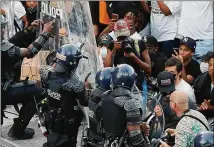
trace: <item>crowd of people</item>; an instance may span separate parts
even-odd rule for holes
[[[173,146],[166,141],[160,140],[160,147],[172,146],[177,147],[199,147],[213,145],[214,131],[214,72],[213,31],[213,1],[147,1],[143,0],[138,2],[126,1],[93,1],[89,2],[94,30],[97,43],[96,49],[103,68],[96,73],[95,79],[96,87],[92,87],[86,78],[84,82],[77,76],[75,72],[79,62],[83,57],[79,47],[73,44],[64,44],[57,50],[54,59],[45,66],[40,68],[41,84],[40,88],[35,81],[29,80],[20,81],[20,69],[24,57],[33,58],[48,40],[53,29],[53,21],[45,23],[41,34],[36,38],[35,30],[42,22],[36,19],[38,1],[15,1],[14,22],[16,34],[8,39],[4,38],[4,29],[7,25],[6,11],[1,8],[1,48],[2,58],[1,85],[2,96],[1,101],[2,107],[1,124],[3,124],[3,115],[6,105],[22,104],[18,118],[14,118],[14,123],[8,133],[11,138],[20,139],[31,139],[35,133],[33,129],[27,127],[34,114],[39,114],[40,124],[47,129],[47,142],[42,146],[47,147],[59,147],[76,146],[78,130],[84,115],[88,121],[87,135],[84,139],[84,146],[116,146],[148,147],[152,139],[150,135],[152,131],[151,125],[142,116],[146,113],[142,105],[148,93],[157,91],[161,96],[153,111],[158,120],[164,117],[165,125],[163,129],[170,137],[174,136]],[[142,92],[143,99],[135,97],[134,91]],[[37,108],[35,101],[38,102],[41,112]],[[39,103],[45,99],[46,103]]]

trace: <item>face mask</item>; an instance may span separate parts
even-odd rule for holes
[[[208,70],[208,63],[202,62],[200,64],[200,69],[202,73],[209,71]]]
[[[32,14],[32,13],[36,11],[36,7],[30,7],[26,9],[28,10],[28,12]]]
[[[102,58],[106,58],[107,54],[107,49],[104,45],[100,50],[100,53]]]

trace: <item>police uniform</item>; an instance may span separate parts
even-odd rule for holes
[[[112,75],[113,90],[105,93],[102,97],[101,106],[101,115],[103,123],[103,127],[105,131],[105,146],[116,146],[120,144],[124,146],[143,147],[145,142],[140,130],[131,130],[127,131],[127,126],[132,125],[136,125],[140,126],[142,122],[142,115],[141,104],[139,100],[137,100],[131,92],[131,87],[133,87],[135,79],[135,74],[134,69],[130,66],[126,64],[122,64],[116,67]]]
[[[90,128],[88,132],[88,146],[91,146],[89,145],[90,143],[92,147],[94,143],[95,144],[100,145],[103,143],[103,137],[100,121],[100,103],[102,94],[106,91],[106,90],[99,88],[95,88],[97,89],[94,89],[89,97],[88,105],[89,109],[89,120]]]
[[[75,73],[76,68],[78,64],[80,58],[75,53],[80,53],[77,47],[73,45],[68,44],[63,46],[58,50],[56,55],[57,59],[55,67],[47,66],[41,68],[40,73],[43,85],[47,90],[47,107],[45,119],[47,123],[48,134],[47,141],[43,146],[46,147],[76,147],[78,130],[81,123],[83,117],[83,113],[80,108],[79,104],[83,106],[88,106],[88,102],[85,98],[85,89],[84,84]]]
[[[1,101],[2,105],[1,111],[3,115],[3,111],[7,105],[22,103],[23,105],[21,108],[19,118],[14,118],[14,123],[8,133],[8,136],[18,139],[27,139],[31,138],[34,134],[34,130],[26,127],[36,111],[35,102],[34,100],[38,100],[42,99],[45,93],[44,90],[36,87],[36,81],[30,81],[26,80],[22,81],[17,81],[15,76],[15,72],[14,65],[26,56],[26,57],[31,58],[35,56],[41,49],[50,36],[50,32],[43,32],[28,48],[28,54],[23,56],[22,53],[22,49],[18,47],[4,39],[4,28],[7,24],[7,20],[4,15],[0,15],[1,25],[1,31],[2,35],[1,42],[2,65],[1,78],[2,84],[1,82],[2,97]],[[14,42],[18,41],[20,38],[20,34],[16,34],[12,37]],[[3,124],[3,116],[1,114],[1,120]],[[26,34],[21,34],[24,35]]]
[[[16,104],[21,103],[23,104],[22,109],[21,107],[19,118],[15,118],[14,120],[14,124],[10,130],[8,134],[10,137],[14,137],[20,139],[24,139],[31,138],[34,134],[34,133],[33,129],[27,128],[29,129],[25,129],[31,119],[36,111],[35,103],[33,97],[34,95],[37,101],[38,100],[42,99],[44,90],[36,87],[36,81],[20,81],[16,82],[14,75],[15,75],[14,68],[15,63],[19,62],[22,58],[21,53],[21,49],[13,44],[8,42],[4,40],[3,39],[1,43],[2,65],[1,77],[2,85],[1,83],[2,97],[2,113],[6,105],[12,105]],[[33,46],[29,52],[29,56],[30,54],[32,58],[38,51],[38,49]],[[2,123],[3,125],[3,118],[1,115]]]
[[[89,121],[90,127],[88,131],[87,138],[86,146],[103,146],[104,142],[103,137],[103,133],[101,125],[101,117],[100,108],[101,96],[107,91],[111,89],[110,85],[111,83],[111,73],[113,72],[113,68],[111,67],[107,67],[97,72],[95,78],[96,87],[89,96],[89,100],[88,104],[89,110]]]

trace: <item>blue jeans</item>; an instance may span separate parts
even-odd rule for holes
[[[200,62],[201,61],[201,57],[207,52],[210,51],[214,52],[213,51],[214,40],[212,39],[208,39],[210,40],[204,40],[196,41],[196,48],[194,58],[196,59],[198,59],[196,60]]]
[[[172,57],[173,52],[174,54],[173,48],[174,44],[174,40],[169,40],[165,41],[159,42],[160,47],[160,51],[164,53],[167,57],[168,58]]]

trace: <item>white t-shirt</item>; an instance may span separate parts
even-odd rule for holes
[[[23,24],[23,20],[22,22],[21,18],[22,17],[27,14],[26,13],[26,12],[24,7],[20,1],[14,1],[14,17],[17,23],[22,30],[24,28]]]
[[[142,39],[142,38],[138,32],[136,32],[129,37],[135,40],[139,40]],[[114,31],[111,32],[107,35],[110,35],[113,39],[115,42],[117,38],[116,37],[114,33]]]
[[[182,8],[181,13],[179,26],[178,31],[179,34],[190,37],[196,40],[199,39],[213,39],[213,2],[211,1],[183,1],[182,4]]]
[[[194,102],[196,102],[194,91],[192,87],[185,81],[182,79],[180,83],[175,86],[175,88],[177,91],[181,91],[186,93],[190,99]]]
[[[156,1],[151,1],[151,8],[152,6],[151,13],[151,18],[150,16],[151,22],[151,35],[155,36],[158,42],[170,40],[174,40],[175,36],[176,36],[178,28],[176,17],[177,13],[180,12],[181,8],[181,2],[179,1],[164,1],[164,4],[166,4],[170,10],[172,14],[173,15],[166,16],[163,14],[158,5]]]

